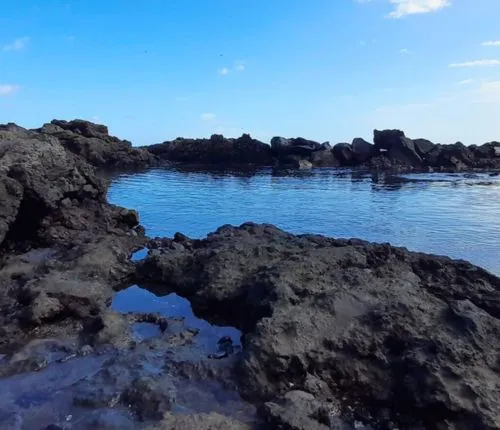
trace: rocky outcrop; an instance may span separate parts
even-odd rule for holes
[[[229,166],[234,165],[238,166],[251,165],[269,166],[273,164],[273,159],[271,153],[271,148],[267,145],[252,138],[248,134],[244,134],[240,138],[234,139],[227,139],[220,135],[212,135],[210,139],[187,139],[179,138],[175,140],[147,147],[150,152],[164,161],[194,165],[222,165]]]
[[[0,209],[0,283],[2,290],[0,297],[0,350],[6,350],[30,337],[32,329],[48,334],[63,333],[77,333],[82,329],[81,322],[97,318],[106,308],[106,302],[113,293],[113,288],[133,273],[135,267],[127,261],[130,253],[144,242],[143,230],[139,225],[138,213],[111,205],[106,202],[106,184],[83,158],[66,149],[57,137],[11,125],[0,127],[0,195],[2,202]]]
[[[82,157],[89,163],[97,168],[116,169],[123,169],[142,168],[154,166],[159,164],[157,158],[150,152],[144,149],[132,147],[132,143],[109,135],[107,126],[96,124],[82,120],[65,121],[61,120],[53,120],[52,122],[44,125],[39,129],[40,132],[57,138],[66,149]]]
[[[493,340],[500,338],[500,279],[467,262],[412,252],[384,244],[373,244],[357,240],[336,240],[314,235],[294,236],[268,225],[245,224],[239,228],[224,226],[203,240],[190,241],[183,237],[159,242],[148,258],[139,265],[138,272],[144,281],[158,283],[167,291],[175,291],[191,300],[197,312],[235,325],[244,331],[244,360],[241,366],[240,390],[250,399],[269,402],[261,412],[269,422],[289,428],[331,428],[339,416],[375,425],[380,428],[421,426],[426,429],[495,429],[499,427],[500,345]],[[298,390],[307,394],[288,393]]]
[[[219,135],[214,135],[209,139],[185,139],[179,138],[173,141],[147,147],[148,150],[164,162],[196,166],[270,166],[282,168],[302,168],[310,164],[314,167],[358,167],[376,170],[419,171],[439,170],[444,171],[460,171],[468,169],[495,170],[500,169],[500,143],[493,142],[478,146],[467,147],[459,143],[452,145],[439,145],[425,139],[410,139],[400,130],[374,130],[374,145],[361,138],[354,138],[352,143],[338,143],[332,148],[328,142],[321,143],[299,137],[295,138],[273,137],[270,146],[245,135],[237,139],[229,139]]]

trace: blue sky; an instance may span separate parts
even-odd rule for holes
[[[154,143],[180,136],[207,136],[216,131],[232,137],[246,131],[267,142],[273,135],[300,136],[334,142],[349,140],[356,136],[371,138],[373,128],[402,128],[412,137],[427,137],[444,144],[460,140],[468,144],[500,139],[500,0],[490,0],[108,0],[18,0],[3,3],[0,18],[0,123],[12,121],[27,127],[37,127],[53,118],[64,119],[82,118],[108,124],[112,133],[138,144]]]

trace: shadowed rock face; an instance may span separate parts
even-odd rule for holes
[[[240,389],[251,399],[268,401],[294,390],[301,390],[313,395],[315,400],[300,399],[306,409],[320,410],[321,402],[333,398],[339,399],[341,409],[345,411],[350,407],[360,416],[377,423],[391,420],[399,425],[422,425],[428,429],[493,429],[499,427],[500,407],[500,345],[493,340],[500,337],[500,279],[469,263],[356,240],[338,240],[317,236],[294,236],[268,225],[245,224],[239,228],[224,226],[203,240],[164,240],[139,267],[138,272],[145,280],[162,283],[165,289],[189,297],[198,313],[219,317],[245,331],[244,361],[241,367]],[[290,400],[276,400],[262,412],[271,420],[298,420],[297,412],[290,413]]]

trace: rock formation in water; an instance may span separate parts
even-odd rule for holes
[[[373,424],[381,428],[414,428],[419,425],[426,429],[498,429],[500,421],[500,279],[467,262],[413,252],[383,244],[373,244],[358,240],[337,240],[313,235],[295,236],[268,225],[245,224],[239,228],[224,226],[203,240],[189,240],[183,236],[153,242],[149,258],[139,264],[138,271],[144,282],[156,282],[167,291],[174,291],[189,298],[199,314],[236,326],[244,332],[244,356],[240,371],[240,388],[246,397],[262,403],[261,414],[276,428],[327,429],[334,425],[339,416]]]
[[[452,171],[463,171],[469,169],[496,170],[500,169],[500,143],[492,142],[479,146],[472,145],[468,147],[460,143],[449,145],[439,145],[424,139],[409,139],[401,130],[374,130],[374,145],[360,138],[356,138],[350,143],[339,143],[331,147],[328,142],[321,143],[301,138],[292,138],[274,137],[269,146],[246,135],[236,139],[228,139],[216,134],[209,139],[179,139],[150,146],[145,148],[164,161],[182,164],[205,166],[270,166],[282,168],[341,167],[359,167],[378,170],[406,170],[427,171],[431,170]]]
[[[229,139],[225,138],[221,135],[213,135],[208,139],[187,139],[179,138],[170,142],[144,147],[150,152],[164,161],[197,165],[214,165],[239,166],[252,165],[267,166],[272,164],[273,160],[270,146],[253,139],[247,134],[243,134],[240,138],[234,139]]]

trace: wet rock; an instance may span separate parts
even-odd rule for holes
[[[240,138],[234,139],[227,139],[219,135],[215,135],[208,139],[184,139],[182,138],[147,147],[149,151],[163,160],[179,163],[198,165],[256,165],[269,166],[273,164],[273,160],[270,146],[255,139],[251,138],[249,134],[244,134]]]
[[[316,400],[311,394],[300,391],[290,391],[281,398],[275,401],[265,403],[261,409],[260,413],[269,428],[283,428],[297,430],[328,430],[331,428],[330,423],[330,414],[327,407]]]
[[[393,421],[396,425],[409,427],[423,424],[427,428],[474,428],[488,430],[499,426],[500,404],[498,395],[500,346],[490,340],[500,337],[500,279],[482,269],[466,262],[412,252],[382,244],[372,244],[358,240],[338,240],[312,235],[294,236],[271,226],[247,223],[240,227],[224,226],[197,243],[193,249],[149,257],[138,265],[138,273],[144,280],[162,283],[165,289],[189,297],[197,314],[216,317],[244,331],[243,361],[240,372],[240,388],[248,398],[278,404],[267,411],[272,420],[284,414],[283,405],[274,401],[292,388],[303,391],[326,385],[327,390],[314,389],[317,402],[326,402],[332,395],[341,400],[342,408],[373,423]],[[310,418],[305,407],[301,418]]]
[[[161,385],[156,381],[150,378],[140,378],[133,382],[132,386],[124,393],[123,402],[129,405],[141,421],[153,419],[161,419],[166,411],[170,411],[175,402],[175,388],[171,385],[165,385],[164,381]]]
[[[166,413],[161,423],[148,428],[148,430],[169,430],[173,429],[192,430],[251,430],[256,428],[254,426],[216,413],[204,414],[191,414],[187,415]]]
[[[59,120],[53,120],[52,122],[43,126],[39,131],[48,135],[56,137],[66,149],[82,157],[88,162],[94,166],[100,168],[131,168],[148,167],[157,165],[158,161],[155,156],[145,149],[137,148],[132,147],[131,143],[109,135],[107,126],[96,124],[82,120],[65,121]]]
[[[27,313],[26,318],[29,323],[37,325],[47,321],[53,320],[59,316],[64,309],[64,307],[58,299],[54,297],[50,297],[44,292],[40,292],[36,298],[34,298],[31,304],[27,309]]]
[[[298,169],[305,170],[310,169],[314,166],[310,161],[300,158],[296,156],[287,156],[279,159],[277,167],[287,169],[287,168],[294,169]]]

